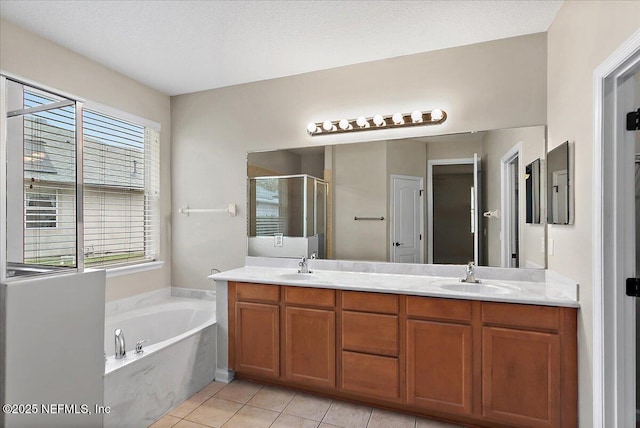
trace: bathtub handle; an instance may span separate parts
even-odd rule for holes
[[[141,340],[136,342],[135,352],[136,354],[140,354],[144,353],[142,346],[145,343],[150,342],[150,339],[145,339],[147,340]]]

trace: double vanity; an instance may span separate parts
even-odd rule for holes
[[[286,386],[315,393],[475,426],[534,427],[577,427],[577,285],[542,270],[478,268],[475,274],[481,283],[460,282],[466,275],[464,266],[446,266],[312,260],[308,273],[298,273],[298,260],[248,257],[245,267],[210,276],[216,281],[218,322],[219,326],[217,379],[238,377]]]

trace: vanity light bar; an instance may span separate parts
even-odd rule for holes
[[[345,119],[334,121],[327,120],[323,122],[309,123],[307,126],[307,131],[310,136],[325,135],[368,130],[398,128],[403,127],[414,126],[435,125],[443,123],[447,118],[447,113],[440,109],[434,109],[430,111],[424,111],[416,110],[411,113],[396,113],[392,115],[383,116],[379,114],[372,117],[368,117],[361,116],[356,119],[349,120]]]

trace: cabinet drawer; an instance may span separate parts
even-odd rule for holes
[[[280,287],[275,285],[269,285],[246,283],[236,283],[236,300],[241,301],[252,301],[263,302],[278,303],[280,299]]]
[[[363,292],[351,291],[344,291],[342,294],[342,305],[343,309],[347,310],[393,314],[398,314],[399,308],[399,296],[395,295]]]
[[[400,377],[399,368],[399,359],[393,358],[342,351],[341,390],[396,401],[400,400],[400,390],[399,381]]]
[[[328,308],[335,308],[335,290],[331,289],[305,288],[306,287],[285,287],[285,304],[310,306]]]
[[[342,348],[345,350],[355,351],[388,356],[398,356],[399,347],[398,320],[398,316],[344,311],[342,314]]]
[[[457,300],[438,298],[433,298],[410,296],[407,299],[407,312],[408,316],[412,316],[430,318],[442,320],[465,321],[470,321],[472,312],[472,302],[467,300]]]
[[[482,320],[484,324],[489,324],[528,328],[550,330],[558,331],[560,322],[559,319],[559,308],[555,307],[516,304],[494,303],[483,302],[482,307]]]

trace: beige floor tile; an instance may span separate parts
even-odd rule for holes
[[[247,404],[252,406],[274,411],[278,412],[282,412],[296,394],[292,391],[274,387],[264,386]]]
[[[246,405],[241,409],[222,427],[227,428],[268,428],[276,420],[280,413],[255,407],[248,405]]]
[[[178,424],[174,425],[174,427],[172,428],[210,428],[205,425],[203,425],[183,419]]]
[[[286,414],[281,414],[275,422],[271,426],[271,428],[317,428],[319,423],[319,422],[297,416]]]
[[[210,397],[205,394],[196,393],[181,404],[169,412],[169,414],[176,417],[183,418],[194,410]]]
[[[341,428],[343,427],[338,427],[334,425],[326,423],[321,423],[318,428]],[[389,428],[391,428],[390,426]]]
[[[372,412],[372,408],[350,403],[338,401],[334,401],[331,405],[326,414],[322,420],[323,423],[327,423],[341,427],[348,428],[363,428],[367,426]]]
[[[416,424],[416,417],[414,416],[377,409],[373,409],[367,428],[387,428],[391,427],[396,428],[414,428]]]
[[[461,428],[461,426],[443,422],[427,419],[421,418],[417,418],[416,423],[416,428]]]
[[[218,398],[214,396],[209,399],[187,416],[186,417],[187,420],[213,427],[220,427],[230,419],[242,408],[242,404]]]
[[[209,384],[199,391],[200,394],[204,394],[209,396],[213,396],[223,388],[229,384],[214,381]]]
[[[180,417],[176,417],[171,415],[165,415],[165,416],[158,420],[149,427],[150,428],[170,428],[177,424],[177,423],[181,421]]]
[[[291,401],[284,410],[283,413],[290,414],[317,421],[321,421],[333,401],[330,399],[307,394],[298,393]]]
[[[217,392],[215,396],[222,399],[233,401],[245,404],[263,387],[261,385],[251,382],[239,380],[235,380],[227,385],[218,392]]]

